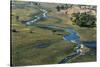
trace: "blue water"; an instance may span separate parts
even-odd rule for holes
[[[43,44],[42,43],[37,45],[34,47],[39,48],[45,48],[51,45]]]
[[[63,39],[64,37],[64,40],[71,41],[75,41],[79,40],[80,37],[78,35],[73,29],[66,29],[67,32],[69,32],[69,35],[64,35]]]
[[[90,41],[86,42],[82,42],[86,47],[91,48],[96,48],[96,41]]]

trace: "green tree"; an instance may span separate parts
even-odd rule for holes
[[[56,8],[58,12],[59,10],[60,12],[60,6],[58,4]]]

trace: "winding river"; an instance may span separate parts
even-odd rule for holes
[[[80,51],[81,45],[84,45],[89,48],[96,48],[96,41],[86,42],[80,42],[80,37],[78,33],[72,28],[68,28],[63,30],[70,33],[68,36],[67,34],[62,37],[63,39],[63,40],[72,42],[77,44],[77,48],[74,52],[67,56],[59,62],[59,64],[63,63],[67,63],[67,62],[81,53],[81,49]],[[50,16],[47,15],[48,11],[44,9],[40,9],[41,12],[42,10],[42,14],[38,16],[35,16],[35,19],[29,20],[24,22],[26,25],[37,24],[37,20],[38,21],[44,18],[46,19]],[[45,25],[40,28],[42,28],[46,29],[47,28],[53,29],[57,29],[57,27],[53,25]],[[39,23],[38,25],[40,26]],[[40,47],[42,47],[41,45]]]

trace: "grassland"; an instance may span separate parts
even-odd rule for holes
[[[29,26],[27,26],[23,24],[19,21],[17,19],[16,21],[16,16],[20,16],[19,17],[20,20],[25,20],[33,18],[31,17],[39,14],[42,12],[39,10],[39,6],[34,5],[30,7],[26,7],[22,9],[18,8],[14,9],[12,9],[12,13],[11,19],[12,17],[11,26],[12,28],[10,29],[15,29],[19,32],[12,32],[11,30],[12,36],[12,65],[17,66],[28,65],[32,65],[49,64],[56,64],[73,51],[76,46],[76,44],[66,41],[63,40],[62,36],[60,36],[54,33],[50,30],[46,30],[41,28],[39,28],[33,25]],[[69,16],[67,14],[65,15],[61,14],[56,11],[55,6],[58,4],[46,4],[46,6],[43,4],[42,3],[40,7],[42,7],[50,11],[48,14],[50,16],[57,17],[57,19],[47,19],[39,21],[40,24],[47,24],[55,25],[61,27],[67,28],[68,27],[72,27],[78,32],[80,36],[82,41],[92,40],[96,40],[96,29],[94,28],[82,28],[75,25],[72,25],[72,21],[71,21]],[[86,60],[83,58],[91,58],[93,57],[91,56],[87,56],[87,55],[81,58],[77,58],[78,60],[87,61],[89,61],[86,59]],[[91,60],[96,61],[95,56],[92,56],[95,57]],[[44,47],[41,47],[41,45],[43,46],[44,44]],[[51,5],[53,6],[50,6]]]

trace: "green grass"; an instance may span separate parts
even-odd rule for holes
[[[25,7],[24,9],[16,8],[18,9],[13,9],[12,12],[13,16],[12,17],[12,25],[11,23],[12,29],[15,29],[19,31],[20,32],[12,32],[12,63],[14,66],[27,65],[32,65],[49,64],[57,64],[59,62],[73,51],[76,46],[76,44],[70,43],[72,42],[64,41],[62,37],[62,36],[56,34],[62,33],[58,31],[59,32],[54,33],[50,30],[39,28],[39,27],[34,25],[28,26],[25,25],[15,19],[17,17],[15,16],[20,16],[20,20],[26,20],[31,18],[35,16],[36,15],[40,14],[39,6],[36,6],[36,5],[32,7]],[[53,25],[55,25],[61,27],[67,28],[68,27],[73,27],[79,34],[81,38],[81,40],[96,40],[96,29],[90,28],[83,28],[76,26],[72,25],[71,22],[70,17],[69,19],[68,15],[61,15],[57,14],[55,8],[53,4],[51,8],[51,6],[45,6],[49,12],[48,14],[51,16],[57,17],[59,19],[50,19],[52,18],[47,19],[38,21],[40,22],[40,24],[50,25],[48,24]],[[46,46],[48,47],[42,48],[37,48],[38,44],[48,45]],[[85,60],[79,57],[78,60],[84,61],[88,61],[88,59],[85,59]],[[89,58],[90,55],[84,55],[86,56],[82,58]],[[95,60],[95,56],[94,55],[93,59],[89,59],[91,60]],[[43,3],[41,7],[45,7],[43,5]],[[32,33],[30,32],[33,31]]]
[[[96,28],[89,28],[76,26],[73,26],[76,31],[77,31],[80,36],[80,40],[83,41],[96,41]]]

